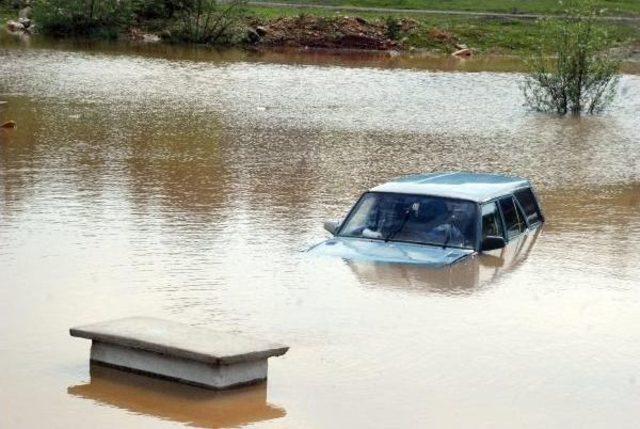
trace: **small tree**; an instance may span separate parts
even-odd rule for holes
[[[400,35],[402,28],[401,22],[397,18],[393,16],[388,16],[386,19],[387,37],[392,40],[396,40],[400,39]]]
[[[524,92],[528,103],[534,108],[540,111],[555,112],[562,115],[569,113],[576,115],[585,112],[592,114],[603,110],[613,99],[617,85],[620,62],[609,54],[612,42],[606,30],[598,21],[599,13],[591,2],[582,2],[576,7],[574,3],[570,4],[566,16],[550,19],[544,23],[546,37],[538,54],[529,61],[531,72],[525,81]],[[547,57],[549,53],[553,54],[552,58]]]

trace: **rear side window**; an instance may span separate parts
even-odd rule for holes
[[[541,219],[539,208],[534,195],[531,189],[527,188],[519,191],[514,194],[516,198],[524,210],[526,216],[529,224],[534,224],[540,221]]]
[[[493,236],[504,237],[503,233],[502,224],[496,203],[492,201],[492,203],[487,204],[482,207],[482,240],[489,236]]]
[[[500,205],[504,218],[506,226],[508,238],[512,238],[523,232],[526,228],[526,223],[522,214],[512,197],[508,197],[500,200]]]

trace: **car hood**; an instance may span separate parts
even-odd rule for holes
[[[444,248],[439,246],[394,242],[386,242],[379,240],[372,240],[356,238],[335,237],[309,248],[308,253],[326,256],[335,256],[350,260],[361,260],[377,262],[416,264],[438,267],[452,264],[466,256],[475,253],[470,249]]]

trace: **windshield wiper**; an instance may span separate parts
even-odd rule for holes
[[[384,239],[385,242],[387,242],[396,235],[404,228],[410,217],[411,211],[411,207],[410,207],[406,209],[404,216],[400,225],[396,230],[390,232]]]

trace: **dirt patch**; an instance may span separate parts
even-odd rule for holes
[[[415,28],[418,24],[410,20],[400,20],[391,24],[395,30],[390,32],[390,23],[383,21],[370,22],[360,17],[323,17],[302,15],[297,17],[283,17],[267,23],[253,22],[250,36],[255,45],[274,47],[303,47],[341,49],[394,50],[401,50],[405,48],[402,38],[398,37],[399,32],[406,33]]]
[[[448,45],[454,45],[458,43],[457,37],[451,33],[447,31],[436,28],[431,28],[428,33],[429,38],[437,42]]]

